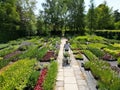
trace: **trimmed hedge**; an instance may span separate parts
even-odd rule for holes
[[[120,30],[98,30],[94,33],[96,33],[96,35],[105,37],[111,39],[115,39],[119,40],[120,38]]]

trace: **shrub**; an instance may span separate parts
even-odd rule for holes
[[[88,51],[89,50],[95,55],[100,58],[103,57],[104,53],[104,52],[97,48],[92,47],[88,47]]]
[[[120,58],[118,58],[117,63],[118,61],[118,65],[120,65]]]
[[[90,61],[86,62],[85,62],[84,66],[85,70],[90,70]]]
[[[28,59],[23,59],[25,60],[20,60],[7,67],[6,70],[3,71],[0,75],[1,78],[2,76],[3,80],[1,84],[0,82],[0,90],[23,90],[23,88],[25,88],[27,83],[30,76],[33,71],[33,67],[36,61],[35,59],[30,60]]]
[[[37,59],[40,60],[42,59],[45,54],[46,54],[48,49],[45,47],[44,47],[40,49],[36,54]]]
[[[8,54],[14,51],[19,47],[17,46],[10,46],[10,47],[0,50],[0,57],[3,57]]]
[[[120,30],[98,30],[95,32],[98,36],[102,36],[110,39],[118,39],[119,41],[120,37]],[[116,38],[116,36],[117,36],[117,37]]]
[[[45,80],[43,84],[43,90],[53,90],[55,83],[57,74],[58,66],[57,62],[55,62],[53,61],[50,65],[49,69],[48,67],[48,72],[46,76]]]
[[[0,61],[0,69],[9,64],[10,60],[6,59],[7,60],[3,59],[1,60]]]
[[[78,53],[80,54],[75,55],[75,58],[79,60],[83,60],[83,58],[82,54]]]
[[[38,79],[40,72],[39,71],[36,71],[32,72],[29,78],[26,89],[28,89],[29,90],[29,89],[33,90],[34,87]]]
[[[8,44],[0,44],[0,50],[8,47],[10,45]]]
[[[97,61],[90,61],[86,66],[88,65],[89,66],[92,73],[95,78],[99,80],[98,81],[99,90],[119,90],[120,88],[119,84],[118,83],[120,82],[120,78],[119,78],[118,74],[113,71],[108,63],[104,61],[100,60],[95,60]]]
[[[68,52],[64,52],[63,55],[65,57],[69,57],[70,56]]]
[[[88,50],[84,50],[83,52],[87,57],[89,60],[94,60],[98,59],[93,53]]]
[[[34,58],[35,57],[38,50],[39,49],[35,46],[36,47],[32,47],[25,52],[22,53],[19,57],[20,59],[29,58]]]

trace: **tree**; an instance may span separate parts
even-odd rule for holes
[[[120,21],[120,12],[117,10],[115,10],[114,13],[115,22],[116,22]]]
[[[18,33],[17,35],[17,30],[19,30],[19,23],[20,19],[19,18],[19,14],[16,9],[16,0],[1,0],[0,3],[0,41],[5,42],[8,40],[15,39],[17,37],[19,37]]]
[[[74,29],[74,31],[81,32],[82,34],[85,26],[84,19],[85,14],[84,16],[84,7],[85,9],[84,4],[84,0],[71,0],[68,4],[68,11],[69,13],[68,18],[69,16],[68,23],[69,27],[71,30]]]
[[[114,21],[112,12],[112,8],[111,10],[106,4],[106,2],[102,4],[100,4],[96,9],[95,7],[96,19],[97,26],[96,24],[97,27],[95,28],[100,29],[113,29],[114,28],[113,24],[114,26]]]
[[[95,9],[94,4],[94,0],[90,0],[90,2],[91,4],[87,14],[87,26],[89,29],[91,34],[92,33],[93,33],[95,29],[96,24],[95,19],[96,21]]]
[[[4,1],[0,1],[0,29],[1,31],[5,30],[13,32],[11,31],[13,30],[17,30],[19,27],[18,23],[19,21],[19,15],[16,11],[16,0],[10,0],[12,1],[6,0]]]
[[[37,33],[36,30],[37,30],[36,25],[36,18],[34,12],[36,1],[34,0],[17,0],[16,6],[17,4],[17,10],[19,14],[20,18],[20,23],[19,21],[20,26],[20,30],[24,33],[26,34],[24,35],[30,35],[28,36],[33,35]]]
[[[69,27],[69,30],[73,30],[73,29],[77,31],[78,32],[84,33],[83,32],[85,26],[84,19],[84,0],[47,0],[45,1],[47,2],[42,4],[44,8],[44,22],[48,28],[49,28],[54,31],[59,31],[63,29],[68,29]]]

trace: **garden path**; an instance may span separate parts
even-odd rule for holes
[[[84,74],[80,69],[79,63],[75,60],[74,56],[71,50],[70,51],[70,56],[71,62],[69,66],[64,66],[64,67],[62,66],[63,54],[63,48],[65,43],[67,39],[63,38],[62,37],[61,42],[59,54],[57,59],[58,61],[58,74],[56,79],[56,83],[55,90],[90,90],[87,83],[86,79],[86,75],[84,75]]]

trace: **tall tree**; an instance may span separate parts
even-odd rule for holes
[[[120,12],[117,10],[115,10],[114,13],[114,18],[115,24],[114,22],[115,29],[118,29],[119,31],[120,27]]]
[[[9,40],[14,39],[20,36],[17,34],[17,30],[19,30],[19,23],[20,19],[19,18],[19,14],[16,9],[16,0],[0,0],[0,41],[5,42]]]
[[[17,23],[18,23],[19,19],[19,15],[16,10],[16,0],[9,0],[11,1],[7,0],[2,0],[4,1],[0,1],[0,30],[5,30],[10,31],[18,29],[18,27],[19,27]]]
[[[114,21],[113,22],[114,18],[113,20],[112,8],[111,10],[106,4],[106,2],[104,2],[104,3],[99,5],[95,10],[96,14],[96,20],[97,26],[96,24],[97,28],[98,29],[113,29]]]
[[[37,29],[36,26],[36,18],[34,12],[35,8],[36,0],[17,0],[17,5],[16,3],[17,7],[17,10],[20,16],[20,30],[24,32],[22,33],[25,33],[25,35],[33,35],[37,33],[36,30]]]
[[[68,21],[70,29],[74,29],[75,31],[82,32],[82,30],[83,30],[85,25],[84,22],[84,7],[85,9],[84,4],[84,0],[71,0],[69,4],[68,2],[68,6],[69,10],[68,8],[69,13],[68,17],[69,15],[69,23]]]
[[[47,26],[51,27],[53,31],[62,30],[64,28],[69,28],[70,30],[74,30],[73,29],[77,31],[77,32],[81,32],[82,34],[85,25],[84,22],[84,0],[46,0],[46,3],[43,3],[44,11],[44,21],[46,25]]]
[[[87,27],[89,28],[90,32],[90,33],[94,32],[96,24],[95,26],[96,22],[95,21],[96,17],[95,12],[94,0],[90,0],[90,4],[91,2],[90,7],[87,14]]]
[[[120,12],[117,10],[115,10],[114,13],[115,22],[116,22],[120,21]]]

